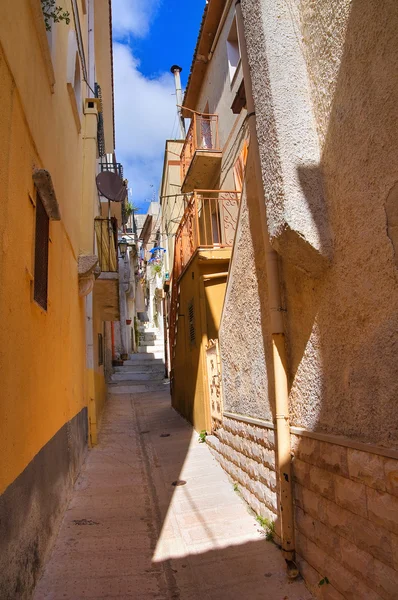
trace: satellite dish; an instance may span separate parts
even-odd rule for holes
[[[117,173],[110,171],[103,171],[97,175],[96,179],[96,183],[98,191],[106,198],[111,201],[118,202],[122,202],[125,198],[127,193],[127,189],[123,181]]]

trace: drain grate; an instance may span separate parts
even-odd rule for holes
[[[164,433],[160,435],[161,438],[165,438],[170,436],[170,434],[168,433]]]
[[[187,482],[184,480],[175,480],[177,481],[173,481],[171,485],[175,487],[180,486],[182,486],[186,484]]]
[[[144,430],[146,431],[141,431],[138,433],[143,434],[147,434],[151,432],[148,430]]]

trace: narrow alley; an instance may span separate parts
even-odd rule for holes
[[[160,359],[153,358],[155,354],[138,353],[125,369],[131,379],[110,384],[110,395],[105,410],[98,444],[90,453],[78,479],[50,558],[36,589],[34,600],[76,600],[91,598],[145,599],[218,600],[222,598],[236,599],[305,600],[311,598],[302,581],[289,582],[286,577],[285,563],[278,548],[266,539],[261,528],[206,445],[199,443],[198,435],[187,422],[170,407],[168,383],[154,380]],[[148,373],[153,381],[140,383],[137,379]]]
[[[0,0],[0,184],[0,600],[398,600],[398,89],[398,0],[384,0],[128,0]]]

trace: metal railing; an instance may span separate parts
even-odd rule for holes
[[[123,174],[123,167],[121,163],[116,163],[104,161],[101,161],[99,165],[100,170],[101,172],[106,171],[114,172],[115,173],[119,175],[119,176],[122,180],[124,179]]]
[[[100,103],[100,110],[98,111],[97,134],[98,157],[101,157],[105,155],[105,146],[104,129],[103,112],[102,93],[100,85],[96,81],[94,90],[95,92],[95,97],[99,99]]]
[[[219,151],[218,115],[214,114],[205,114],[193,113],[193,115],[181,153],[181,181],[185,181],[184,180],[196,150],[213,151]]]
[[[118,247],[117,242],[118,238],[117,223],[117,219],[113,217],[109,218],[96,217],[95,220],[95,231],[97,243],[97,251],[101,272],[118,272]]]
[[[171,359],[173,356],[176,336],[179,290],[179,280],[197,249],[210,249],[232,247],[234,239],[238,216],[240,193],[236,191],[197,190],[192,193],[186,195],[186,207],[175,236],[175,245],[172,281],[169,329]]]

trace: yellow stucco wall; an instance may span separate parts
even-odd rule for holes
[[[82,203],[94,201],[83,185],[83,139],[85,134],[83,106],[80,106],[81,132],[76,125],[66,84],[68,34],[74,23],[56,25],[56,45],[51,60],[56,82],[52,90],[43,51],[43,40],[34,24],[35,14],[41,16],[41,0],[17,0],[11,4],[1,2],[0,9],[0,161],[0,215],[0,369],[1,377],[0,400],[0,494],[10,485],[49,440],[88,403],[88,382],[86,366],[85,301],[78,294],[77,260],[80,251],[90,252],[91,232],[82,243],[81,217],[84,213],[89,232],[93,231],[92,210],[82,211]],[[44,311],[32,300],[32,280],[34,272],[35,191],[31,173],[35,167],[47,169],[51,174],[61,214],[61,222],[50,221],[48,288],[48,311]],[[95,369],[96,411],[101,412],[105,396],[105,382],[102,368]],[[80,14],[83,36],[87,26],[87,15]],[[82,103],[89,92],[82,81]],[[105,126],[112,132],[113,122],[108,115]],[[88,169],[84,176],[94,178],[96,173]],[[103,47],[103,54],[109,53],[109,45]],[[102,331],[102,324],[96,324],[96,329]],[[110,70],[106,84],[110,86]]]
[[[2,158],[0,208],[1,213],[0,228],[1,247],[0,260],[0,368],[1,376],[0,429],[0,493],[15,479],[45,443],[84,406],[84,366],[85,356],[84,323],[84,305],[78,294],[76,233],[73,227],[66,226],[76,218],[66,208],[62,191],[68,183],[60,176],[62,168],[54,169],[62,182],[60,186],[61,213],[67,217],[60,222],[50,222],[48,309],[46,314],[32,299],[32,286],[31,277],[33,273],[35,210],[31,200],[36,199],[32,178],[32,165],[44,166],[35,148],[18,92],[1,52],[0,59],[1,102],[0,126],[3,154]],[[71,180],[68,197],[73,197],[75,182]],[[42,136],[48,136],[48,131],[43,131]]]
[[[178,330],[173,368],[172,405],[192,423],[197,431],[210,428],[210,420],[208,402],[205,357],[205,349],[208,339],[217,337],[226,285],[226,277],[206,280],[205,276],[210,274],[227,272],[230,255],[230,249],[207,251],[202,250],[196,254],[180,281],[180,302],[179,315]],[[195,343],[191,344],[189,335],[188,306],[193,301],[194,308],[195,336]]]
[[[96,77],[97,81],[101,87],[103,103],[104,123],[105,147],[106,153],[111,153],[114,151],[113,128],[113,101],[112,82],[110,77],[111,67],[111,54],[108,52],[100,52],[99,49],[104,48],[109,48],[110,42],[109,0],[96,0],[94,4],[95,12],[95,42],[96,64]]]

